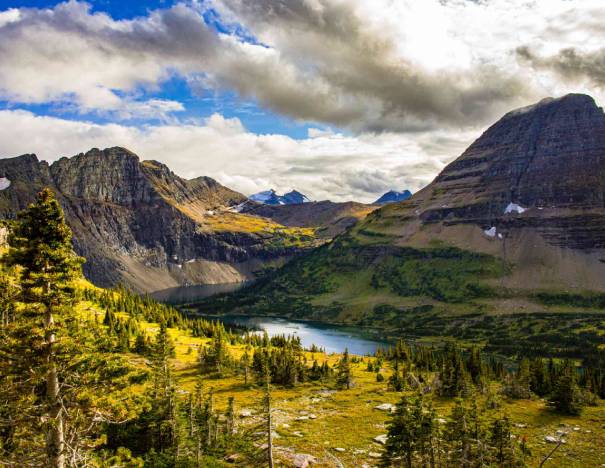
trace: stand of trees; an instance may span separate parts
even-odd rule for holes
[[[387,440],[382,460],[382,466],[403,466],[409,468],[416,466],[434,467],[439,466],[452,466],[463,467],[486,466],[517,467],[526,466],[525,461],[530,452],[524,439],[517,440],[512,436],[510,419],[504,415],[488,416],[485,410],[478,408],[475,399],[469,404],[458,399],[447,420],[438,417],[431,403],[426,401],[420,393],[414,397],[403,397],[397,405],[388,425]]]

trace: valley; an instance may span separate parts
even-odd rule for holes
[[[605,468],[605,4],[602,0],[7,0],[0,5],[0,468]]]

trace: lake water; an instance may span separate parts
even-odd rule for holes
[[[218,294],[232,292],[237,290],[248,284],[248,282],[241,282],[237,283],[210,284],[176,287],[153,292],[149,294],[153,299],[162,302],[172,304],[181,304],[191,302]]]
[[[357,328],[322,324],[317,322],[302,322],[273,317],[255,316],[228,316],[205,317],[211,319],[217,319],[226,323],[238,324],[253,328],[264,329],[270,336],[281,335],[294,335],[300,337],[302,345],[307,348],[314,344],[329,353],[341,353],[347,348],[350,353],[360,355],[373,354],[378,347],[386,348],[389,343],[368,331]],[[249,283],[226,283],[228,284],[201,285],[177,287],[151,293],[150,296],[161,302],[172,304],[184,304],[217,294],[236,291]]]
[[[227,324],[231,323],[260,328],[266,330],[269,336],[282,335],[293,335],[300,338],[303,346],[307,348],[314,344],[329,353],[335,352],[339,353],[348,348],[350,353],[360,355],[373,354],[378,347],[386,348],[389,343],[357,328],[327,325],[315,322],[302,322],[279,318],[256,316],[222,316],[217,318]]]

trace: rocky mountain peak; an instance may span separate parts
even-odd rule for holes
[[[114,203],[122,205],[130,205],[143,201],[150,202],[156,195],[153,189],[144,176],[138,156],[126,149],[119,147],[115,147],[102,150],[95,148],[70,158],[63,157],[51,165],[51,174],[56,186],[61,193],[67,196]]]
[[[496,232],[505,238],[506,232],[518,228],[532,228],[551,243],[584,250],[605,246],[605,222],[601,211],[605,208],[605,115],[589,95],[571,94],[557,99],[545,99],[533,105],[510,112],[490,127],[457,159],[448,165],[430,185],[413,197],[410,207],[423,224],[443,222],[449,226],[474,223],[487,232]]]
[[[473,205],[477,211],[496,213],[501,211],[511,202],[528,207],[589,208],[604,207],[605,197],[605,115],[590,96],[578,94],[571,94],[561,98],[544,100],[534,105],[510,112],[493,125],[456,160],[445,168],[435,181],[432,188],[448,193],[448,205]]]

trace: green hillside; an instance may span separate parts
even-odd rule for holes
[[[362,326],[383,331],[387,336],[414,338],[426,341],[438,341],[448,337],[484,346],[489,350],[515,356],[517,352],[578,357],[595,352],[605,344],[604,295],[592,293],[568,293],[556,290],[516,290],[501,285],[516,267],[495,256],[464,250],[441,241],[431,241],[424,247],[397,246],[392,237],[377,230],[369,230],[367,221],[359,227],[306,255],[296,259],[250,287],[233,294],[209,298],[198,303],[183,306],[184,310],[206,314],[225,313],[284,316],[299,319]]]

